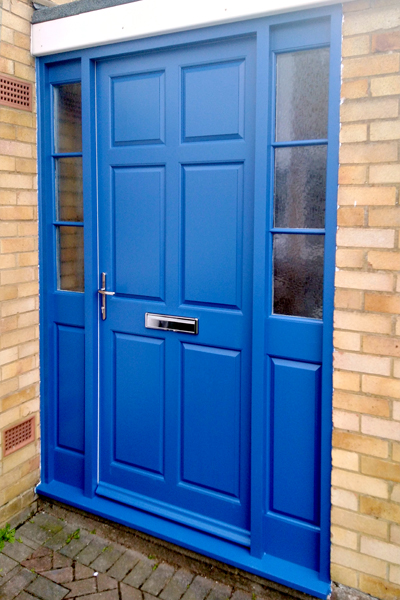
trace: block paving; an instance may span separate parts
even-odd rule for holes
[[[152,555],[147,556],[140,552],[108,540],[97,534],[75,526],[46,512],[40,512],[17,529],[15,544],[7,544],[0,554],[0,600],[157,600],[258,600],[284,598],[284,595],[272,590],[263,597],[200,575],[185,568],[159,561]]]

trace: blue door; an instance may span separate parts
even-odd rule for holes
[[[98,119],[99,225],[100,271],[106,273],[106,289],[116,294],[106,296],[106,318],[100,320],[100,477],[97,493],[248,547],[250,543],[250,435],[253,220],[255,70],[254,43],[250,38],[104,61],[98,65]],[[165,330],[167,316],[184,317],[179,327],[189,327],[191,332],[177,331],[177,322]]]

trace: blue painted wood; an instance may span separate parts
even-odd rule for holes
[[[272,481],[272,495],[271,510],[315,524],[319,524],[318,502],[319,498],[317,482],[319,469],[319,431],[320,377],[321,365],[283,359],[272,358],[270,363],[271,399],[272,412],[270,425],[273,442],[271,459]]]
[[[250,346],[252,237],[252,190],[254,118],[254,43],[249,39],[146,56],[101,63],[98,67],[98,118],[100,270],[108,273],[108,287],[117,293],[107,300],[108,319],[100,324],[101,371],[100,426],[100,487],[130,497],[130,503],[146,502],[173,513],[180,520],[189,511],[201,530],[210,518],[215,532],[231,537],[231,529],[249,530],[248,484],[249,480]],[[166,144],[127,141],[114,146],[111,126],[121,132],[126,118],[116,110],[110,81],[136,81],[137,73],[148,81],[165,80]],[[178,114],[189,110],[187,94],[180,95],[180,80],[186,86],[190,68],[190,95],[201,88],[214,86],[216,71],[234,82],[249,107],[245,117],[246,142],[236,140],[226,139],[225,106],[232,104],[232,114],[238,115],[237,95],[225,98],[224,106],[204,98],[190,105],[190,120],[205,125],[200,133],[191,128],[190,138],[202,135],[201,147],[192,141],[181,144]],[[182,351],[188,335],[148,330],[143,326],[146,311],[199,318],[199,335],[194,338],[191,350]],[[151,86],[145,92],[157,95],[153,101],[139,95],[129,109],[134,113],[137,103],[139,113],[131,118],[151,120],[156,106],[160,107],[159,87]],[[150,429],[150,406],[159,393],[145,386],[160,380],[166,400],[162,411],[155,407],[155,429]],[[122,336],[144,341],[133,354],[116,350]],[[165,366],[146,358],[149,348],[163,340]],[[213,468],[207,467],[211,455],[215,455],[220,438],[226,446]],[[218,376],[227,360],[226,370],[235,374],[230,384]],[[143,435],[155,445],[146,459]],[[132,443],[128,430],[137,431],[138,442]],[[221,418],[225,410],[234,411],[230,420]],[[245,68],[246,82],[238,76]],[[158,423],[158,413],[166,422]],[[156,433],[164,427],[165,436]],[[142,364],[136,371],[133,362]],[[165,383],[161,372],[165,367]]]
[[[41,194],[41,363],[48,365],[48,376],[42,384],[44,436],[47,450],[43,459],[43,493],[170,540],[324,598],[329,590],[329,527],[332,317],[340,62],[340,7],[330,7],[175,34],[43,58],[39,62],[41,121],[40,180],[44,190],[52,190],[51,124],[47,118],[51,110],[50,83],[79,80],[82,60],[83,101],[82,106],[85,215],[85,295],[54,292],[54,212],[45,201],[49,193]],[[164,297],[119,294],[108,300],[109,315],[102,340],[110,350],[108,368],[102,382],[105,396],[111,396],[115,375],[113,334],[155,341],[160,335],[144,328],[143,315],[151,301],[152,312],[173,312],[201,319],[201,336],[194,343],[180,334],[165,333],[165,398],[181,398],[183,383],[183,344],[232,352],[245,356],[243,336],[252,321],[252,337],[247,335],[246,344],[252,343],[252,369],[242,369],[241,424],[245,448],[243,459],[248,466],[250,445],[245,444],[250,428],[250,405],[247,401],[251,373],[252,462],[251,503],[242,490],[250,490],[249,477],[242,479],[241,500],[246,512],[235,511],[235,497],[205,488],[201,496],[195,484],[182,480],[182,406],[180,401],[165,403],[165,431],[178,433],[166,440],[164,475],[153,473],[138,483],[136,467],[126,466],[119,472],[112,461],[99,472],[118,484],[103,481],[97,489],[97,332],[99,271],[108,270],[108,289],[116,288],[115,208],[100,198],[100,258],[97,254],[96,192],[112,188],[112,170],[165,168],[165,237],[160,249],[165,252]],[[273,161],[273,127],[274,53],[331,45],[331,105],[329,117],[324,321],[317,321],[271,315],[271,273]],[[249,211],[245,198],[254,198],[254,265],[235,273],[244,277],[238,300],[186,299],[184,272],[185,245],[183,172],[200,170],[208,165],[243,165],[243,240],[252,239],[252,205]],[[270,458],[274,440],[270,429],[271,407],[270,381],[265,366],[270,360],[322,365],[321,428],[321,458],[314,498],[320,493],[320,526],[271,510],[274,489]],[[82,456],[56,446],[56,419],[52,400],[55,396],[54,324],[86,328],[85,462],[73,465],[65,455]],[[106,169],[100,169],[97,189],[95,144],[96,100],[95,78],[114,64],[111,76],[116,86],[145,76],[160,82],[147,106],[153,117],[140,127],[133,121],[116,129],[112,116],[99,122],[99,133],[108,132],[101,143]],[[192,116],[193,107],[212,107],[218,104],[204,94],[188,102],[191,90],[218,87],[217,70],[223,71],[226,85],[234,91],[222,117]],[[257,102],[249,94],[249,54],[231,50],[238,42],[233,36],[242,36],[243,47],[257,45]],[[253,146],[247,123],[240,122],[244,89],[244,119],[255,110],[256,138]],[[70,467],[76,470],[70,486],[52,481],[55,475],[63,482]],[[103,434],[103,459],[112,446]],[[247,167],[255,157],[254,185]],[[211,59],[207,40],[218,41]],[[219,53],[228,35],[231,51]],[[216,231],[214,245],[218,248],[225,240]],[[249,521],[245,529],[236,524],[245,514]],[[103,405],[100,425],[111,415]],[[173,482],[178,493],[172,492],[163,481]],[[228,285],[217,293],[233,295]],[[253,314],[245,314],[249,301],[253,306]],[[168,56],[167,65],[159,64],[161,56]],[[192,238],[202,237],[192,226]],[[85,475],[85,492],[79,490]],[[219,495],[230,499],[221,505]],[[198,82],[209,74],[209,83]],[[109,99],[112,107],[118,92]],[[246,260],[246,243],[241,260]],[[211,210],[213,200],[206,198]],[[108,113],[100,107],[102,117]]]
[[[85,377],[84,350],[84,329],[74,327],[58,326],[58,341],[56,362],[58,366],[58,380],[57,384],[58,394],[58,445],[62,447],[80,452],[84,452],[84,399]]]

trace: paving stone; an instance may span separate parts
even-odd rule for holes
[[[72,562],[73,562],[71,558],[64,556],[56,552],[54,552],[53,557],[53,569],[57,569],[72,566]]]
[[[83,579],[75,582],[65,583],[65,587],[67,587],[70,591],[66,597],[67,598],[73,598],[81,596],[95,593],[97,591],[96,584],[96,577],[92,577],[89,579]]]
[[[214,582],[206,578],[200,576],[196,576],[193,582],[190,586],[185,593],[183,597],[184,600],[203,600],[208,593],[212,588],[214,586]]]
[[[46,556],[52,555],[52,551],[50,549],[40,546],[32,553],[31,558],[40,558]]]
[[[38,573],[42,571],[47,571],[52,569],[52,555],[47,555],[49,556],[45,556],[38,558],[33,558],[21,561],[22,566],[23,566],[30,570]]]
[[[86,566],[79,564],[81,563],[76,563],[75,566],[75,580],[86,579],[90,577],[93,577],[94,571],[94,570]]]
[[[109,591],[105,591],[80,597],[80,600],[119,600],[119,597],[118,590],[111,590]]]
[[[2,552],[5,555],[19,562],[26,559],[32,555],[32,548],[22,543],[16,541],[12,544],[6,544]]]
[[[242,590],[236,590],[233,594],[231,600],[252,600],[252,594],[245,592]]]
[[[90,564],[101,554],[103,549],[107,546],[107,542],[104,538],[96,537],[74,558],[81,563],[88,566]]]
[[[60,551],[60,553],[71,558],[75,557],[80,552],[92,541],[92,536],[89,536],[89,534],[81,531],[79,539],[73,539],[63,547]]]
[[[152,574],[155,561],[145,558],[141,560],[127,576],[124,580],[124,582],[133,587],[139,588],[148,578]]]
[[[55,534],[62,530],[66,524],[55,517],[46,513],[37,513],[31,520],[37,525],[46,531],[50,533]]]
[[[19,564],[13,569],[12,569],[5,574],[4,574],[0,572],[0,588],[9,580],[13,577],[14,577],[23,569]]]
[[[71,525],[67,524],[62,530],[57,533],[47,541],[44,545],[48,548],[57,551],[61,549],[66,543],[69,535],[71,535],[77,529]]]
[[[21,569],[17,574],[8,580],[5,584],[0,587],[0,599],[8,600],[13,598],[19,594],[25,588],[38,576],[26,569]]]
[[[142,600],[142,594],[139,590],[134,588],[129,585],[125,584],[121,582],[120,584],[121,600]]]
[[[225,600],[229,599],[232,593],[232,588],[229,586],[220,583],[216,583],[212,589],[210,593],[207,598],[207,600]]]
[[[55,583],[44,577],[40,576],[35,580],[27,587],[27,591],[40,598],[43,600],[61,600],[65,597],[68,592],[67,589]]]
[[[156,596],[154,596],[151,594],[145,592],[144,595],[144,600],[157,600]]]
[[[47,578],[56,583],[62,584],[73,581],[73,567],[65,567],[63,568],[57,569],[49,571],[42,572],[41,575]]]
[[[123,553],[123,547],[108,543],[103,548],[101,552],[97,558],[92,562],[90,566],[94,569],[99,572],[107,572]]]
[[[0,554],[0,575],[4,576],[6,574],[17,566],[18,563],[8,556],[2,552]],[[0,580],[0,586],[1,584],[1,578]]]
[[[32,595],[24,591],[23,591],[14,599],[17,600],[36,600]]]
[[[30,539],[23,535],[21,535],[19,534],[19,530],[16,531],[16,537],[17,535],[18,539],[21,539],[23,543],[33,549],[33,550],[38,548],[39,546],[40,548],[40,543],[36,541]]]
[[[17,536],[25,536],[28,538],[33,540],[38,543],[42,544],[51,538],[53,534],[41,528],[40,526],[33,522],[27,521],[17,532]]]
[[[127,550],[114,564],[111,568],[107,573],[109,576],[113,577],[119,581],[123,580],[127,573],[132,570],[135,565],[142,559],[146,557],[140,553],[132,550]]]
[[[174,574],[175,569],[171,565],[164,563],[158,564],[158,566],[147,580],[142,587],[142,591],[147,592],[152,595],[157,596],[165,586]]]
[[[163,600],[179,600],[184,593],[186,592],[189,585],[192,581],[194,577],[192,573],[184,569],[179,569],[174,575],[165,588],[159,597]]]
[[[104,574],[101,573],[100,572],[96,578],[97,580],[97,589],[99,592],[118,588],[118,581],[115,579]]]

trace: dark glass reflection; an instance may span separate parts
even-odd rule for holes
[[[273,294],[273,313],[278,314],[322,319],[323,279],[324,235],[317,235],[275,234],[273,241],[273,267],[274,271]]]
[[[62,290],[84,292],[84,248],[83,227],[65,226],[58,226],[58,289]]]
[[[276,129],[276,141],[288,141],[327,138],[329,78],[329,48],[320,48],[311,50],[277,54]]]
[[[275,150],[275,191],[274,214],[274,226],[289,228],[324,228],[325,212],[326,174],[327,146],[299,146],[287,148],[279,148]]]

